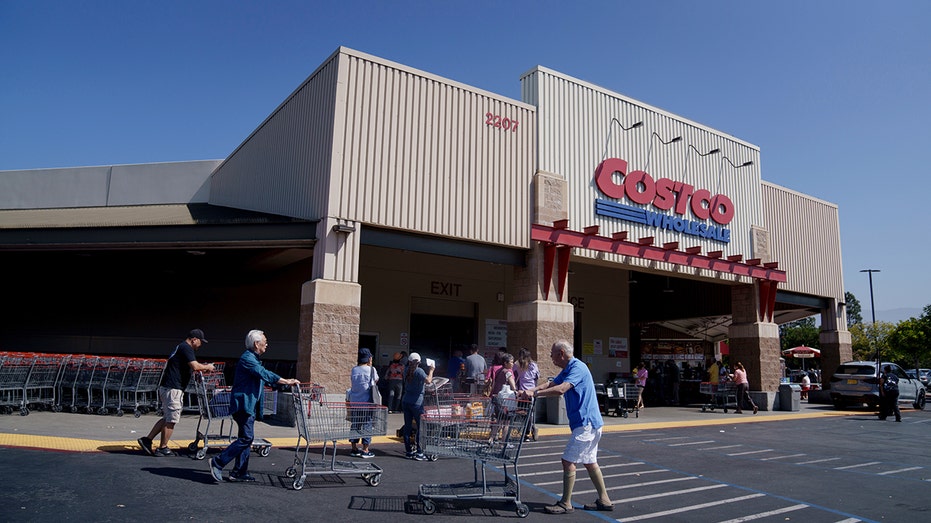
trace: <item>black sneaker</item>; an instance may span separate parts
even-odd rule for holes
[[[410,459],[417,461],[426,461],[429,459],[421,452],[416,452],[418,453],[413,453],[410,457]]]
[[[154,456],[158,457],[162,457],[173,456],[174,454],[169,448],[165,447],[160,447],[154,451]]]
[[[231,482],[255,482],[256,478],[248,473],[240,475],[234,475],[231,473],[228,479]]]
[[[152,447],[153,441],[147,437],[142,437],[137,439],[137,442],[144,452],[145,451],[149,456],[154,456],[154,451]]]

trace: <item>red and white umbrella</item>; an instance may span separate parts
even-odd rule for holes
[[[782,354],[788,357],[792,357],[802,359],[802,370],[805,370],[805,359],[811,358],[820,357],[821,351],[818,349],[802,345],[782,351]]]
[[[821,351],[818,349],[802,345],[795,347],[782,351],[783,355],[798,358],[809,358],[820,357]]]

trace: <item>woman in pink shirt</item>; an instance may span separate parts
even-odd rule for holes
[[[745,403],[751,406],[754,414],[757,414],[758,408],[754,403],[749,394],[749,384],[744,366],[738,361],[734,366],[735,370],[733,376],[737,389],[737,408],[735,412],[738,414],[742,414],[742,407]]]
[[[648,371],[645,363],[641,362],[637,368],[636,377],[636,384],[638,388],[637,409],[643,409],[644,407],[642,397],[648,377]]]

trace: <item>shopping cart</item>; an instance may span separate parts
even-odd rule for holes
[[[453,390],[449,378],[434,377],[432,383],[427,385],[424,390],[423,415],[432,416],[450,416],[454,414],[480,418],[490,414],[492,408],[492,398],[485,396],[479,392],[460,393]],[[429,461],[436,461],[439,457],[435,454],[424,452]],[[398,436],[403,438],[403,428],[398,431]],[[411,438],[416,437],[412,432]]]
[[[639,411],[638,400],[640,392],[640,388],[635,384],[631,383],[612,383],[606,387],[608,401],[606,410],[609,414],[613,409],[615,415],[619,415],[626,418],[632,413],[639,418]]]
[[[717,386],[707,382],[700,383],[699,389],[700,393],[708,397],[708,402],[701,407],[701,412],[712,411],[719,407],[722,408],[724,413],[728,413],[728,408],[732,407],[736,408],[737,402],[736,390],[737,391],[736,383],[732,381],[720,382]]]
[[[513,502],[518,516],[522,518],[530,514],[529,507],[520,501],[520,485],[517,464],[525,434],[534,414],[534,399],[527,400],[507,399],[497,401],[490,415],[487,410],[478,416],[472,413],[443,409],[424,414],[420,419],[421,441],[425,453],[473,460],[473,480],[469,482],[444,484],[420,484],[418,497],[426,514],[436,513],[437,500],[476,500]],[[502,465],[503,478],[498,481],[488,480],[486,464]]]
[[[86,401],[85,406],[87,414],[97,413],[102,414],[106,412],[105,408],[106,396],[105,388],[109,378],[111,366],[117,358],[100,358],[96,361],[96,365],[91,374],[86,390]]]
[[[46,408],[54,411],[57,405],[56,399],[57,384],[64,363],[70,356],[57,354],[36,354],[24,387],[24,401],[23,412],[28,415],[30,407],[39,410]]]
[[[119,416],[123,416],[121,390],[126,376],[131,364],[131,360],[127,358],[116,357],[111,359],[111,363],[101,389],[102,401],[97,410],[98,414],[103,415],[114,413]]]
[[[294,464],[286,470],[286,476],[293,479],[292,487],[296,490],[301,490],[308,474],[347,474],[358,475],[370,486],[378,486],[383,469],[372,463],[336,460],[336,441],[342,439],[357,439],[385,435],[387,430],[387,407],[369,403],[326,402],[323,388],[317,385],[292,387],[293,411],[298,433]],[[313,442],[322,443],[322,457],[318,460],[309,458],[310,447]],[[332,455],[327,458],[327,446],[332,441]]]
[[[209,372],[197,372],[192,375],[198,409],[200,415],[195,434],[195,440],[188,445],[188,450],[194,453],[196,459],[201,460],[206,457],[208,449],[226,447],[235,439],[233,435],[233,413],[231,409],[231,388],[226,386],[222,371]],[[257,438],[253,440],[252,451],[262,457],[268,457],[272,443],[265,439]],[[263,413],[268,411],[265,406],[270,396],[274,403],[274,392],[266,388],[264,392],[266,401],[263,405]]]
[[[158,396],[157,392],[166,364],[166,359],[132,359],[123,379],[122,387],[120,389],[120,410],[116,413],[121,416],[124,410],[131,410],[136,418],[152,410],[156,410],[158,406]]]
[[[23,353],[10,353],[4,356],[0,369],[0,411],[10,414],[15,410],[19,410],[20,414],[24,416],[29,414],[25,399],[25,386],[31,369],[35,359],[34,355]]]

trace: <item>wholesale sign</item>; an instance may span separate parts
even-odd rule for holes
[[[730,242],[730,230],[726,226],[733,219],[735,210],[732,200],[724,194],[712,194],[709,190],[666,178],[655,180],[647,172],[640,170],[628,171],[628,161],[618,158],[607,158],[599,164],[595,172],[595,181],[598,188],[605,196],[618,200],[627,200],[640,205],[636,206],[622,204],[615,201],[595,199],[595,214],[726,243]]]

